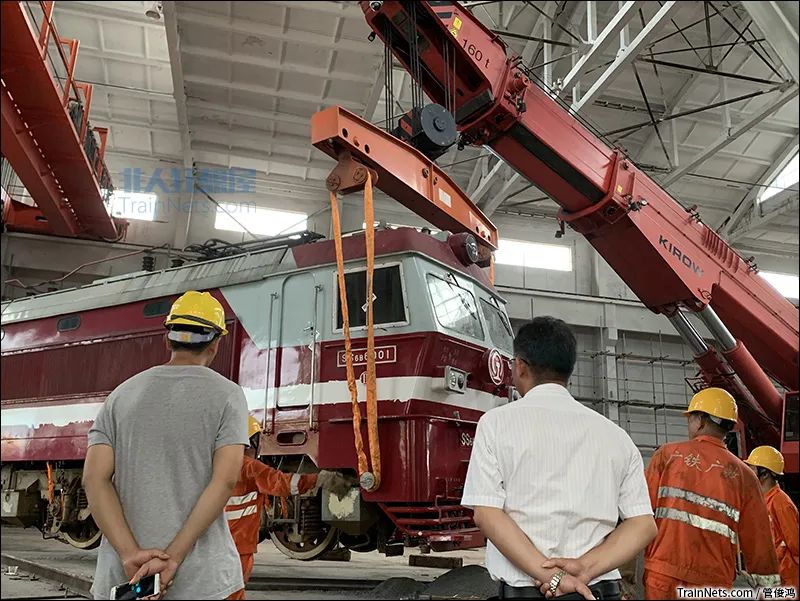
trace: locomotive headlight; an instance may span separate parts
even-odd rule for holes
[[[477,242],[474,237],[470,235],[469,239],[465,243],[465,250],[468,257],[471,262],[477,262],[479,257],[478,248]]]
[[[460,233],[452,235],[448,238],[448,244],[456,256],[463,264],[468,265],[476,263],[480,260],[480,253],[476,237],[469,233]]]

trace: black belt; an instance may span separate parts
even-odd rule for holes
[[[545,598],[538,587],[514,587],[501,582],[499,599],[538,599]],[[597,599],[619,599],[621,596],[620,580],[604,580],[588,586]],[[571,600],[577,600],[585,598],[581,594],[577,593],[569,593],[571,594],[562,595],[555,597],[556,599]]]

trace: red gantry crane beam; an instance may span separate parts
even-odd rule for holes
[[[724,385],[742,401],[744,418],[761,441],[778,443],[783,415],[783,399],[764,371],[790,391],[798,388],[798,310],[756,273],[756,269],[702,222],[697,212],[684,208],[618,150],[609,147],[547,93],[529,80],[519,58],[510,54],[502,40],[456,2],[360,2],[369,26],[386,44],[433,101],[453,108],[461,145],[486,145],[562,207],[558,217],[584,236],[651,311],[666,315],[692,346],[706,384]],[[719,351],[708,347],[679,309],[697,312],[714,336]],[[797,449],[789,459],[797,470]]]
[[[121,237],[126,222],[110,217],[105,207],[100,182],[110,188],[110,179],[103,160],[106,130],[99,130],[100,144],[95,143],[94,133],[88,128],[88,115],[91,102],[91,86],[73,80],[79,41],[59,37],[52,19],[53,2],[40,2],[43,19],[38,32],[32,25],[23,2],[5,0],[2,4],[2,60],[1,65],[2,87],[2,152],[41,211],[52,233],[69,236],[115,240]],[[49,58],[63,63],[67,78],[60,84],[54,69],[48,62]],[[80,119],[75,125],[70,115],[71,100],[81,104]],[[91,159],[87,154],[86,147],[93,148]]]

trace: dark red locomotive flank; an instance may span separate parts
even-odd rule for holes
[[[107,393],[123,380],[168,358],[163,339],[163,315],[178,293],[207,281],[210,268],[236,284],[211,288],[226,309],[230,330],[212,367],[240,384],[247,394],[250,411],[266,425],[261,451],[265,459],[287,469],[335,469],[356,472],[351,409],[346,383],[332,241],[296,246],[273,268],[277,250],[250,256],[245,270],[240,257],[199,264],[12,302],[5,306],[2,361],[2,451],[4,480],[38,484],[38,489],[10,486],[23,509],[13,521],[35,524],[42,505],[46,505],[42,527],[78,546],[93,546],[100,538],[87,512],[79,481],[88,428]],[[379,404],[379,438],[384,451],[381,488],[354,497],[350,513],[330,516],[321,498],[297,498],[290,503],[291,515],[287,521],[269,522],[275,544],[292,556],[311,560],[337,541],[364,549],[406,542],[442,549],[483,544],[468,512],[458,505],[477,420],[483,411],[507,401],[511,330],[502,305],[481,268],[460,262],[448,242],[410,229],[376,231],[376,369]],[[364,237],[344,238],[350,310],[365,302],[356,280],[363,274]],[[353,327],[355,375],[361,380],[366,362],[363,328]],[[445,374],[464,374],[463,388],[446,386]],[[57,485],[56,499],[48,500],[48,464]],[[67,506],[65,517],[51,515]],[[450,312],[437,314],[437,303]]]

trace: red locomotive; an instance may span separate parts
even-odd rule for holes
[[[319,241],[103,281],[82,288],[17,300],[3,305],[2,346],[2,448],[3,520],[41,527],[45,533],[86,549],[98,543],[100,536],[88,510],[80,479],[87,431],[107,393],[127,377],[166,360],[163,320],[174,298],[187,289],[208,289],[225,305],[230,329],[213,367],[245,388],[251,412],[266,423],[261,453],[266,460],[288,470],[340,469],[353,473],[356,467],[351,407],[345,374],[344,345],[333,241]],[[406,228],[376,232],[374,278],[375,354],[379,412],[378,433],[383,452],[381,485],[374,493],[356,490],[343,500],[308,497],[290,499],[284,514],[275,502],[268,523],[275,544],[289,556],[310,560],[339,542],[356,550],[395,549],[404,542],[444,549],[483,544],[468,512],[458,505],[477,420],[482,412],[508,400],[511,328],[501,301],[481,268],[458,257],[446,234],[430,235]],[[356,235],[343,238],[347,302],[351,325],[355,376],[363,380],[365,365],[365,287],[364,236]],[[359,398],[363,399],[364,385],[359,381]]]

